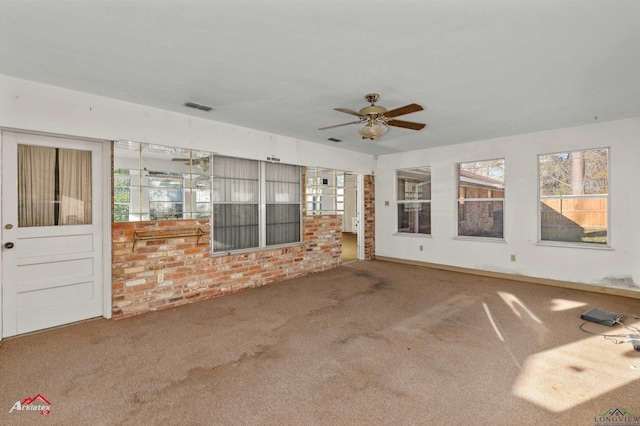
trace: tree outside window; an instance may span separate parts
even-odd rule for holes
[[[608,148],[573,151],[539,155],[539,162],[540,202],[540,241],[551,241],[608,245],[609,188],[608,177]]]

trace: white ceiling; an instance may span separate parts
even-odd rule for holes
[[[259,0],[0,0],[0,73],[328,145],[371,154],[383,154],[640,116],[640,1],[634,0]],[[357,110],[366,105],[364,95],[373,91],[382,95],[379,104],[391,109],[413,102],[423,105],[424,111],[401,117],[406,120],[424,122],[429,126],[420,132],[396,128],[374,143],[360,140],[356,125],[318,132],[319,127],[353,121],[355,117],[332,110],[335,106]],[[186,100],[215,107],[207,113],[182,106]],[[338,143],[328,141],[329,136],[343,139]]]

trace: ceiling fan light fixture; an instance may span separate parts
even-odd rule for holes
[[[359,135],[364,139],[368,139],[374,141],[387,132],[389,126],[414,130],[422,130],[427,124],[396,119],[397,117],[424,110],[420,104],[412,103],[401,107],[388,110],[382,106],[374,105],[379,98],[379,94],[369,94],[364,97],[371,105],[356,111],[346,108],[334,108],[334,110],[358,117],[359,121],[354,121],[331,126],[322,127],[318,130],[326,130],[353,124],[365,124],[364,127],[358,130]]]
[[[380,121],[376,120],[370,120],[367,125],[357,131],[363,139],[368,139],[374,141],[379,137],[383,135],[387,132],[388,128],[386,124]]]

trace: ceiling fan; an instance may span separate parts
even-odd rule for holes
[[[198,166],[203,172],[207,172],[209,170],[210,158],[209,156],[205,157],[183,158],[172,158],[172,161],[177,161],[184,162],[184,164],[189,165]]]
[[[324,130],[354,124],[358,124],[362,123],[366,125],[357,132],[363,137],[361,138],[373,141],[387,132],[388,126],[392,126],[416,130],[422,130],[427,124],[406,121],[396,119],[396,117],[416,112],[423,110],[423,107],[414,103],[388,111],[384,107],[375,105],[379,98],[379,94],[371,93],[364,97],[371,105],[361,109],[357,112],[346,108],[334,108],[334,110],[357,116],[359,120],[347,123],[319,128],[318,130]]]

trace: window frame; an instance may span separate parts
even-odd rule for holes
[[[264,211],[263,226],[260,234],[265,236],[261,240],[261,247],[266,248],[302,243],[303,219],[303,210],[302,203],[304,202],[302,192],[303,187],[302,178],[302,167],[294,165],[270,162],[261,162],[261,171],[260,175],[261,181],[260,187],[261,195],[260,200],[264,200],[264,206],[261,205],[261,211]],[[298,205],[298,219],[297,223],[298,227],[298,240],[282,243],[268,244],[270,236],[268,231],[270,226],[274,227],[281,226],[285,224],[295,224],[295,222],[282,223],[284,222],[270,223],[268,218],[269,207],[282,206],[293,206]],[[269,199],[269,183],[273,183],[288,184],[288,186],[297,184],[297,194],[293,197],[298,199],[282,201],[284,200]],[[268,179],[267,169],[270,167],[277,167],[280,166],[292,167],[297,169],[297,181],[272,180]],[[289,195],[294,194],[290,191]]]
[[[611,221],[611,146],[602,146],[598,147],[577,149],[571,149],[537,154],[537,245],[544,246],[549,246],[579,248],[599,250],[612,250]],[[544,156],[550,156],[562,154],[569,154],[577,152],[597,151],[599,150],[606,150],[607,156],[607,160],[606,164],[608,193],[604,197],[600,194],[567,195],[555,196],[542,196],[540,159]],[[542,199],[575,199],[577,198],[586,199],[605,199],[607,204],[606,217],[606,243],[586,242],[582,241],[542,240]]]
[[[211,206],[198,210],[194,209],[197,203],[191,198],[196,191],[208,191],[211,199],[211,183],[210,166],[214,153],[192,149],[130,141],[118,140],[113,143],[113,209],[112,222],[117,223],[174,220],[191,220],[206,217],[211,218]],[[175,210],[168,215],[163,211],[157,213],[155,207],[164,202],[151,200],[151,192],[164,189],[150,185],[150,181],[160,182],[164,176],[173,178],[182,182],[180,189],[181,197],[180,206],[180,211]],[[203,190],[194,186],[196,182],[209,181],[209,188]],[[116,193],[123,194],[128,190],[128,197],[116,197]],[[128,202],[119,201],[118,198],[128,198]],[[173,202],[165,201],[167,205]]]
[[[455,163],[456,187],[455,210],[455,226],[456,234],[455,239],[474,241],[506,242],[505,231],[506,192],[506,178],[507,174],[506,165],[506,156],[479,160],[463,161]],[[493,193],[496,189],[486,189],[491,193],[489,197],[467,197],[467,191],[468,186],[461,186],[461,175],[462,166],[466,164],[495,162],[501,160],[503,172],[502,189],[498,190],[503,192],[502,197],[496,197]],[[469,220],[469,203],[476,203],[478,202],[488,202],[491,206],[492,214],[496,212],[494,203],[498,202],[502,204],[502,225],[501,236],[481,235],[460,235],[460,227],[461,221],[465,222]],[[477,211],[484,211],[488,215],[489,209],[482,208]],[[478,175],[496,181],[498,180],[488,176]]]
[[[305,215],[344,215],[345,211],[345,202],[346,192],[345,176],[346,172],[335,169],[327,169],[307,167],[305,172],[304,193],[304,205]],[[331,202],[331,208],[327,209],[318,208],[323,206],[329,199]],[[326,175],[331,175],[332,182],[322,183]],[[323,193],[323,190],[328,190],[332,193]]]
[[[215,205],[231,205],[235,204],[242,205],[257,205],[258,209],[258,245],[252,247],[232,249],[220,249],[216,250],[212,240],[211,247],[211,256],[217,256],[230,255],[235,254],[282,247],[296,246],[302,243],[303,239],[304,226],[303,219],[303,194],[302,167],[297,165],[283,164],[286,165],[296,167],[298,174],[298,183],[297,202],[279,202],[269,201],[267,195],[267,181],[266,172],[267,164],[273,163],[263,161],[236,157],[215,155],[213,163],[214,168],[212,173],[214,184],[216,179],[215,160],[226,158],[253,162],[257,163],[258,169],[258,198],[257,202],[238,202],[216,201],[214,196],[211,200],[212,211],[211,218],[211,239],[215,238],[214,221]],[[298,205],[299,229],[297,241],[270,245],[267,245],[267,206],[272,205],[284,205]]]
[[[432,186],[432,167],[428,165],[426,166],[420,166],[396,169],[394,174],[395,210],[395,227],[396,231],[394,235],[408,236],[429,237],[432,235],[432,213],[431,209],[432,195],[431,184]],[[429,177],[428,183],[429,185],[428,198],[412,199],[405,199],[407,181],[405,179],[404,183],[403,199],[400,198],[401,195],[399,189],[399,174],[402,172],[408,172],[413,170],[428,171]],[[399,213],[400,207],[409,204],[425,204],[428,208],[428,225],[429,232],[419,232],[420,228],[420,224],[413,232],[401,230],[399,222],[400,220]],[[407,207],[405,206],[405,212]],[[421,182],[426,183],[427,181]]]

